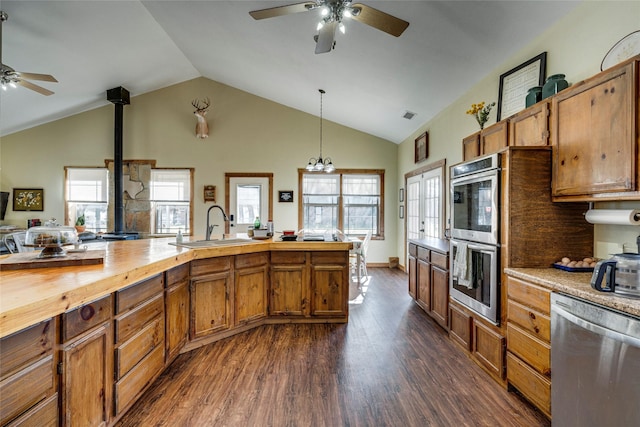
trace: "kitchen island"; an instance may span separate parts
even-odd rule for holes
[[[173,237],[100,243],[90,247],[104,252],[104,264],[5,271],[0,272],[0,359],[0,423],[25,422],[42,425],[93,425],[112,425],[119,419],[178,354],[267,323],[343,323],[348,321],[349,259],[350,242],[285,242],[268,240],[216,245],[193,249],[171,245]]]

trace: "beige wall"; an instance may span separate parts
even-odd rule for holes
[[[124,159],[156,159],[158,167],[195,167],[195,206],[194,229],[196,234],[204,235],[206,207],[202,197],[204,184],[216,185],[218,203],[224,205],[224,172],[274,172],[274,197],[279,190],[294,190],[295,203],[274,203],[274,221],[277,230],[297,228],[298,168],[306,166],[308,159],[319,153],[319,118],[204,78],[196,79],[132,98],[131,105],[124,106]],[[24,226],[27,218],[57,218],[61,223],[64,215],[63,166],[104,166],[104,159],[113,157],[113,104],[97,109],[3,137],[1,143],[1,190],[10,192],[13,187],[43,187],[45,192],[44,212],[25,213],[12,211],[10,205],[4,223]],[[369,168],[385,170],[385,189],[393,195],[397,187],[397,145],[387,141],[325,120],[323,127],[323,155],[331,157],[338,168]],[[396,252],[396,201],[393,197],[387,202],[385,227],[387,234],[385,241],[373,241],[370,247],[371,262],[387,262],[387,257]],[[195,120],[191,99],[209,97],[213,103],[208,115],[210,137],[203,140],[195,138]],[[329,93],[325,99],[325,108],[330,108]]]
[[[547,75],[562,73],[566,75],[569,83],[577,82],[600,72],[601,61],[610,48],[624,36],[640,28],[640,1],[588,1],[581,4],[564,18],[507,61],[497,66],[494,71],[458,100],[439,113],[437,117],[424,125],[414,134],[401,143],[399,154],[398,181],[403,186],[404,174],[419,167],[444,158],[448,166],[462,161],[461,139],[479,129],[473,117],[465,114],[472,103],[497,101],[500,75],[542,52],[547,51]],[[640,226],[610,226],[598,225],[595,229],[594,254],[599,257],[608,257],[610,253],[621,252],[623,243],[634,242],[640,231]],[[417,165],[413,163],[414,139],[426,130],[430,133],[430,155],[426,161]],[[640,207],[640,201],[619,203],[599,203],[596,208],[623,208]],[[404,224],[398,223],[398,252],[403,263],[405,258],[404,235]],[[496,115],[495,108],[490,115],[489,125],[495,122]]]

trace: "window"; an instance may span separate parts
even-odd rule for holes
[[[66,185],[65,184],[66,198],[66,216],[68,224],[74,225],[78,217],[84,215],[87,230],[95,232],[107,232],[108,184],[108,170],[105,168],[79,168],[65,167]]]
[[[152,169],[150,185],[151,219],[151,234],[175,234],[179,231],[185,234],[191,234],[190,230],[192,206],[191,169]]]
[[[301,223],[301,228],[320,231],[338,229],[351,236],[363,236],[370,230],[375,238],[384,238],[383,227],[384,222],[383,213],[383,192],[384,172],[377,170],[360,170],[345,172],[338,171],[334,174],[326,174],[310,173],[303,169],[299,169],[301,197],[300,201],[302,214]]]

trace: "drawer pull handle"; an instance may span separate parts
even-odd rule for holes
[[[80,315],[82,319],[86,321],[91,319],[95,314],[95,310],[92,305],[86,305],[88,306],[83,306],[80,311]]]
[[[529,312],[529,316],[530,318],[535,320],[536,318],[535,314],[531,312]]]

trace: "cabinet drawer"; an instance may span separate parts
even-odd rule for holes
[[[417,256],[417,250],[418,246],[414,244],[409,244],[409,255],[414,257],[415,259]]]
[[[434,251],[431,251],[431,261],[432,265],[436,266],[444,270],[448,270],[448,256]]]
[[[159,316],[153,320],[131,338],[117,348],[115,355],[115,361],[116,379],[120,379],[136,365],[140,360],[157,346],[164,342],[164,316]]]
[[[305,252],[271,252],[271,265],[280,264],[304,264],[306,261],[306,257]]]
[[[259,266],[264,265],[269,263],[269,253],[256,253],[254,254],[249,254],[237,255],[235,258],[235,267],[239,269],[239,268],[243,268]]]
[[[530,365],[540,373],[547,376],[551,376],[550,361],[550,345],[530,335],[512,323],[507,323],[507,336],[508,350],[516,355]]]
[[[134,307],[154,295],[163,291],[164,287],[164,279],[162,274],[159,274],[143,281],[116,292],[116,302],[115,313],[118,314],[130,309]]]
[[[58,427],[58,395],[57,393],[32,408],[20,417],[6,426],[9,427],[27,427],[31,426],[38,427]]]
[[[54,338],[55,326],[55,321],[50,319],[6,337],[0,340],[0,379],[2,379],[7,375],[14,372],[29,363],[38,359],[43,355],[52,351]]]
[[[517,388],[524,396],[549,417],[551,416],[551,381],[533,370],[525,363],[511,353],[507,353],[507,376],[508,382]]]
[[[332,265],[338,264],[343,265],[341,264],[348,265],[348,252],[311,252],[312,264],[315,265],[325,264]]]
[[[65,342],[94,327],[110,319],[112,315],[112,296],[108,295],[100,299],[77,308],[68,312],[62,314],[62,340]]]
[[[158,346],[150,353],[136,366],[119,381],[115,385],[115,393],[114,397],[116,414],[120,414],[134,399],[152,380],[163,368],[164,364],[164,346]]]
[[[165,286],[169,287],[175,284],[188,279],[189,275],[189,263],[187,263],[182,265],[175,267],[171,269],[166,272],[166,277]]]
[[[232,257],[224,257],[210,258],[191,261],[191,276],[193,277],[198,276],[230,270],[231,266],[231,261]]]
[[[134,334],[139,331],[141,327],[155,317],[161,315],[164,310],[164,295],[160,294],[132,310],[115,318],[115,344],[122,343],[128,339]]]
[[[512,300],[508,300],[508,321],[516,324],[534,336],[546,342],[550,342],[550,317],[537,311]]]
[[[49,355],[41,360],[28,366],[0,382],[0,423],[2,426],[54,392],[54,379],[53,355]]]
[[[513,277],[509,276],[507,278],[507,290],[509,298],[515,300],[528,307],[533,308],[545,314],[550,314],[550,291],[538,286],[534,285]]]
[[[430,251],[427,249],[423,247],[418,246],[417,251],[417,258],[421,260],[429,262],[430,260]]]

